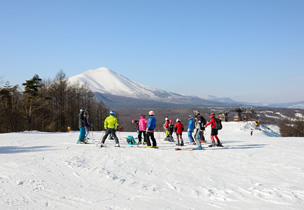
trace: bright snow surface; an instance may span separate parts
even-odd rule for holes
[[[304,143],[304,138],[288,138],[276,137],[275,128],[258,130],[253,130],[253,136],[249,135],[254,122],[243,123],[229,122],[223,124],[224,128],[220,131],[219,136],[226,148],[209,148],[204,144],[205,150],[199,151],[175,151],[175,143],[164,141],[162,132],[156,133],[159,149],[143,148],[127,145],[124,137],[137,133],[118,132],[121,144],[120,148],[114,147],[115,142],[107,139],[105,148],[99,148],[94,144],[83,145],[75,144],[80,132],[60,133],[28,132],[0,134],[0,156],[1,160],[0,181],[0,209],[285,209],[304,209],[304,155],[303,151]],[[99,141],[104,132],[93,132],[90,138]],[[186,144],[185,148],[189,148],[187,134],[183,133]],[[209,142],[210,128],[207,128],[206,137]]]

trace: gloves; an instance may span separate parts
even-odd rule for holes
[[[146,133],[148,133],[149,129],[148,131],[148,127],[146,130]]]
[[[187,131],[190,132],[190,129],[188,127]]]

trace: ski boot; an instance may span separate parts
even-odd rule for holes
[[[200,142],[203,143],[207,143],[206,140],[200,139]]]
[[[181,146],[181,143],[180,145],[179,140],[176,145],[177,146]]]
[[[101,142],[100,147],[104,147],[104,143],[102,143]]]
[[[120,144],[116,144],[115,147],[120,147]]]
[[[209,147],[215,147],[216,145],[215,146],[215,141],[212,141],[212,144],[209,145]]]
[[[194,149],[195,150],[202,150],[202,146],[199,146]]]
[[[218,141],[216,146],[219,147],[223,147],[223,146],[220,141]]]
[[[180,145],[180,146],[184,146],[184,142],[182,141]]]

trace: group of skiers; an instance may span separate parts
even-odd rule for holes
[[[188,120],[188,126],[187,130],[188,134],[189,144],[197,145],[196,150],[202,150],[201,143],[206,143],[204,135],[205,128],[211,124],[211,143],[208,147],[221,146],[222,145],[218,137],[218,129],[216,126],[216,120],[214,112],[210,114],[210,121],[207,123],[206,119],[202,116],[198,110],[193,110],[194,116],[189,115]],[[156,140],[154,136],[156,125],[156,119],[154,116],[154,111],[149,111],[149,117],[147,121],[145,114],[141,115],[138,121],[131,121],[136,124],[138,136],[138,144],[146,144],[146,148],[158,148]],[[168,120],[168,116],[165,117],[165,122],[163,126],[165,130],[166,141],[174,142],[173,135],[175,131],[177,140],[176,146],[184,146],[182,134],[184,130],[184,126],[179,118],[176,119],[176,123],[174,125],[173,120]],[[106,131],[101,141],[101,147],[103,147],[107,138],[109,134],[115,139],[116,147],[120,147],[119,140],[116,135],[117,125],[117,118],[113,115],[115,115],[115,111],[111,110],[108,117],[104,120],[104,127]],[[88,127],[93,126],[88,121],[88,114],[85,109],[81,109],[79,116],[79,125],[80,133],[78,143],[85,143],[85,137],[88,132]]]

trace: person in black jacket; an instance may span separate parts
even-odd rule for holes
[[[202,116],[198,110],[193,110],[195,117],[195,121],[194,138],[196,139],[200,139],[200,142],[205,143],[206,143],[205,136],[204,138],[204,133],[205,127],[204,126],[206,123],[206,119]]]
[[[85,141],[85,117],[84,115],[85,111],[84,109],[80,109],[80,112],[78,116],[79,122],[79,127],[80,133],[79,138],[77,143],[84,143]]]

